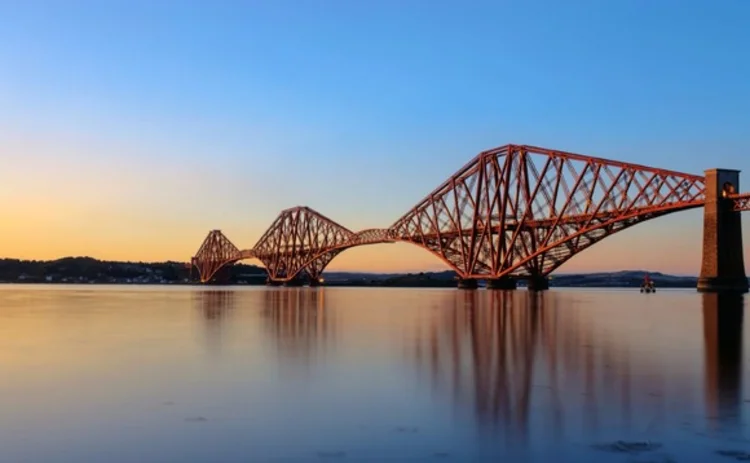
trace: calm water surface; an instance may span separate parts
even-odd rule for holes
[[[275,461],[484,461],[679,462],[736,461],[750,452],[750,434],[747,429],[748,389],[742,299],[665,290],[649,296],[633,291],[555,290],[536,296],[523,290],[508,292],[403,289],[281,288],[204,289],[148,287],[0,286],[0,462],[252,462]]]

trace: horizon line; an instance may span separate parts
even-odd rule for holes
[[[12,260],[22,262],[40,262],[49,263],[67,259],[88,259],[100,262],[149,265],[158,264],[190,264],[190,261],[172,260],[148,261],[113,260],[101,259],[90,256],[65,256],[53,259],[26,259],[11,257],[0,257],[0,261]],[[356,274],[379,275],[400,275],[407,274],[456,272],[452,269],[449,268],[441,270],[424,270],[382,271],[352,270],[325,270],[321,273]],[[552,273],[548,276],[587,275],[601,273],[609,273],[638,272],[673,276],[697,278],[698,276],[693,274],[673,273],[666,273],[663,271],[658,271],[638,269],[614,269],[612,270],[584,271],[585,272],[568,272]],[[266,270],[264,266],[248,263],[242,263],[238,261],[237,264],[256,267]]]

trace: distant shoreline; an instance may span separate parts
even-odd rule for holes
[[[33,281],[0,281],[0,286],[125,286],[172,286],[209,288],[238,287],[269,287],[264,283],[247,283],[205,284],[198,282],[171,282],[167,283],[155,282],[112,283],[108,282],[55,282]],[[447,282],[442,284],[421,284],[417,283],[391,284],[345,283],[324,283],[318,287],[349,288],[456,288],[456,282]],[[640,285],[614,284],[566,284],[560,285],[550,284],[550,288],[602,289],[639,289]],[[656,287],[658,289],[685,289],[696,288],[695,284],[684,283],[686,284],[668,284]],[[525,286],[518,285],[518,289],[523,290]],[[479,289],[484,289],[484,286],[479,286]]]
[[[102,261],[88,257],[68,257],[52,261],[34,261],[14,259],[0,259],[0,284],[79,284],[195,286],[206,286],[198,283],[196,273],[183,262],[163,262],[149,263]],[[658,288],[696,288],[697,276],[678,276],[640,270],[621,271],[568,274],[553,274],[550,280],[550,287],[596,288],[639,288],[647,272]],[[387,287],[410,288],[448,288],[457,286],[457,274],[450,270],[440,272],[394,273],[383,274],[359,272],[323,272],[324,286],[333,287]],[[231,285],[240,286],[259,286],[265,284],[267,276],[265,269],[258,266],[239,263],[226,268],[224,279],[225,283],[217,286]],[[525,284],[521,278],[519,288]]]

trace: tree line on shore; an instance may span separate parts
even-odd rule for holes
[[[88,257],[68,257],[50,261],[9,259],[0,259],[0,282],[53,282],[138,283],[180,283],[189,282],[196,279],[196,272],[183,262],[131,262],[103,261]],[[234,280],[250,275],[265,276],[266,272],[263,268],[252,265],[238,264],[230,267],[230,279]]]
[[[8,259],[0,259],[0,283],[88,283],[133,284],[184,284],[197,282],[197,272],[184,262],[129,262],[105,261],[87,257],[67,257],[51,261]],[[332,272],[325,284],[333,286],[392,286],[415,287],[446,287],[455,286],[456,275],[454,271],[433,272],[383,275],[360,273]],[[553,276],[550,286],[565,287],[638,287],[642,282],[646,271],[622,271],[582,274],[562,274]],[[265,269],[259,266],[239,263],[226,268],[224,282],[230,284],[264,284],[267,276]],[[695,287],[697,278],[688,276],[675,276],[652,272],[650,276],[655,282],[657,287]]]

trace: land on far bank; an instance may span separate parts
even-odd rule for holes
[[[87,257],[68,257],[50,261],[38,261],[11,259],[0,259],[0,283],[119,284],[195,284],[197,275],[183,262],[167,262],[151,263],[103,261]],[[356,272],[332,272],[323,273],[326,286],[407,287],[456,287],[456,275],[454,271],[385,274]],[[637,287],[642,284],[646,270],[626,270],[624,271],[569,274],[565,273],[553,274],[549,284],[553,287]],[[267,275],[265,269],[256,265],[237,264],[229,268],[226,284],[247,285],[265,285]],[[647,272],[658,287],[696,287],[697,277],[671,275],[655,272]]]

